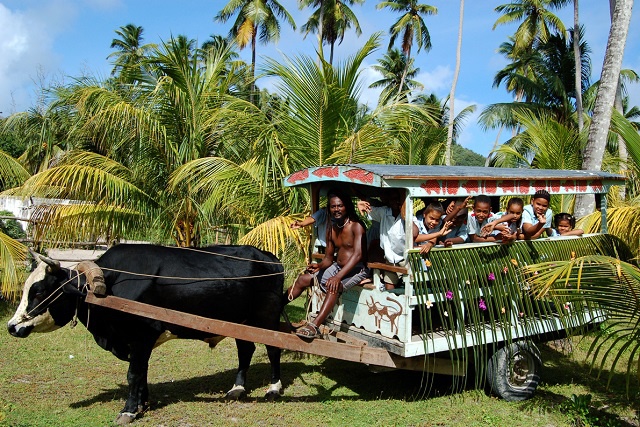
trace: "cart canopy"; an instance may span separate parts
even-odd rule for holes
[[[293,173],[285,178],[285,186],[301,186],[316,183],[342,182],[373,187],[396,188],[408,189],[410,197],[461,197],[482,194],[493,196],[523,195],[534,194],[537,190],[544,189],[551,194],[602,194],[607,192],[612,185],[624,185],[625,176],[599,171],[532,169],[429,165],[344,164],[346,165],[328,165],[303,169]]]

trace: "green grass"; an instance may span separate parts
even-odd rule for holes
[[[535,398],[525,402],[509,403],[468,387],[466,391],[450,394],[451,377],[437,376],[427,380],[426,393],[420,373],[401,371],[372,374],[364,365],[289,352],[283,353],[282,378],[285,389],[283,397],[275,403],[265,402],[262,397],[268,387],[269,365],[264,346],[258,346],[249,375],[249,396],[245,401],[227,402],[223,396],[233,383],[237,361],[234,342],[226,338],[212,351],[202,342],[174,340],[156,349],[150,362],[149,379],[152,409],[133,425],[140,426],[229,426],[250,425],[273,426],[510,426],[560,426],[605,425],[638,426],[636,398],[626,399],[624,376],[616,374],[608,391],[605,379],[597,379],[584,362],[585,342],[577,344],[574,356],[566,356],[546,345],[541,345],[544,368],[542,381]],[[126,364],[99,348],[83,326],[73,329],[67,327],[49,334],[37,334],[25,339],[16,339],[3,332],[0,338],[0,426],[109,426],[123,405],[126,394]],[[570,401],[572,395],[592,395],[587,413]],[[12,314],[12,308],[0,303],[0,319],[5,325]],[[295,318],[301,311],[299,306],[293,308]]]

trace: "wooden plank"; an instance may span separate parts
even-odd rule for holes
[[[227,336],[301,352],[339,359],[386,367],[402,369],[422,370],[426,367],[426,371],[447,374],[465,375],[459,370],[453,370],[450,361],[442,359],[428,358],[425,366],[423,357],[417,358],[405,358],[391,353],[383,349],[370,347],[362,343],[358,345],[328,341],[321,339],[316,339],[312,341],[305,341],[294,334],[275,331],[214,319],[203,317],[113,296],[97,297],[90,291],[85,299],[88,303],[185,327],[217,335]]]
[[[390,264],[378,262],[370,262],[366,265],[371,269],[377,269],[390,271],[397,272],[405,274],[408,274],[408,269],[405,267],[397,266]]]
[[[350,344],[334,343],[319,339],[311,341],[305,341],[294,334],[275,331],[208,318],[142,303],[113,296],[99,298],[90,293],[86,296],[86,302],[104,307],[110,308],[129,313],[213,334],[231,337],[297,351],[364,363],[383,366],[396,367],[387,351],[380,349],[367,348]]]

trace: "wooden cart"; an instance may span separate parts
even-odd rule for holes
[[[344,293],[325,325],[368,343],[369,347],[382,348],[405,359],[422,359],[426,367],[434,360],[449,360],[450,373],[464,375],[469,367],[474,367],[477,383],[486,381],[493,391],[507,400],[519,400],[531,397],[537,386],[541,361],[535,343],[563,337],[572,330],[591,327],[605,320],[602,312],[579,301],[534,300],[526,288],[519,267],[545,261],[594,254],[627,256],[628,251],[618,239],[606,234],[606,194],[612,186],[625,184],[623,176],[603,172],[465,167],[355,164],[326,166],[303,169],[287,176],[285,185],[306,187],[310,194],[312,210],[319,209],[321,200],[329,188],[336,187],[356,197],[376,197],[388,189],[400,189],[404,192],[406,212],[414,212],[415,203],[425,198],[440,199],[461,198],[483,194],[491,197],[496,211],[510,196],[521,196],[528,205],[530,195],[543,188],[565,205],[569,198],[577,194],[594,194],[602,217],[602,233],[580,237],[546,238],[509,244],[492,243],[455,245],[450,248],[434,247],[425,260],[412,245],[412,214],[405,215],[406,244],[403,267],[382,262],[369,263],[374,279],[373,287],[356,287]],[[391,291],[381,290],[380,272],[385,270],[402,272],[403,287]],[[314,289],[309,316],[313,318],[322,304],[323,293]]]
[[[377,366],[463,376],[472,368],[476,375],[476,383],[486,383],[493,392],[508,400],[522,400],[532,396],[538,384],[541,362],[535,343],[563,337],[575,328],[587,328],[603,321],[606,316],[596,308],[587,306],[580,300],[564,301],[562,307],[555,301],[534,299],[524,287],[519,267],[550,259],[599,253],[610,255],[627,253],[620,241],[606,234],[606,198],[602,197],[614,185],[624,185],[624,177],[601,172],[513,169],[467,167],[375,165],[336,165],[304,169],[287,176],[285,184],[289,186],[306,186],[309,190],[313,209],[317,210],[328,188],[336,186],[352,191],[353,195],[374,197],[385,188],[404,189],[406,212],[413,212],[414,201],[422,197],[441,198],[485,194],[495,197],[532,195],[537,189],[545,189],[551,194],[565,196],[588,193],[595,194],[602,217],[602,233],[578,238],[541,239],[510,244],[461,244],[448,248],[434,247],[426,260],[408,244],[405,250],[406,265],[401,267],[380,262],[368,264],[374,272],[373,285],[355,287],[344,293],[322,329],[324,340],[305,341],[287,330],[273,331],[197,316],[110,296],[99,298],[89,293],[86,302],[215,334],[276,346],[281,348]],[[391,291],[380,290],[379,271],[395,271],[403,274],[403,287]],[[309,316],[312,320],[322,304],[323,293],[314,288],[311,297]],[[412,215],[405,215],[405,229],[411,230]],[[406,241],[413,242],[408,230]]]

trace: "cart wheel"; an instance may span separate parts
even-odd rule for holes
[[[532,343],[521,341],[512,343],[496,351],[488,361],[486,376],[491,392],[508,401],[519,401],[531,398],[534,394],[539,382],[539,377],[542,364],[538,348]]]

